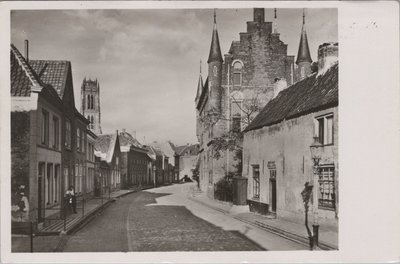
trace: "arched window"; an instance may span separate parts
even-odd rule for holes
[[[94,109],[93,96],[92,94],[91,97],[91,109]]]
[[[242,82],[242,73],[243,63],[240,61],[235,61],[233,64],[233,85],[237,85],[240,86]]]
[[[90,109],[90,95],[87,95],[87,109]]]

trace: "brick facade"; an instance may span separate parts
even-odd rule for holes
[[[258,111],[254,111],[250,116],[250,120],[246,118],[245,110],[255,106],[260,109],[274,96],[274,91],[277,81],[283,81],[289,85],[297,81],[297,76],[294,61],[294,56],[287,56],[287,45],[281,41],[279,33],[273,31],[272,22],[264,22],[264,8],[255,8],[253,21],[247,22],[247,31],[239,34],[241,40],[232,42],[231,46],[223,61],[218,60],[216,55],[210,56],[216,49],[216,25],[214,28],[208,63],[208,77],[203,87],[198,89],[196,100],[197,135],[200,145],[200,152],[199,157],[200,163],[200,188],[208,193],[209,197],[213,197],[214,185],[229,172],[233,172],[235,163],[233,152],[223,152],[218,160],[214,158],[214,151],[212,147],[212,140],[225,134],[234,127],[233,118],[236,113],[240,116],[240,126],[241,131],[255,117]],[[217,115],[209,114],[216,110]]]

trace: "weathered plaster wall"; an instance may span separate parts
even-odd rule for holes
[[[322,156],[320,165],[327,164],[335,164],[335,171],[336,187],[339,179],[338,166],[338,112],[337,107],[310,114],[294,119],[284,121],[278,124],[252,131],[246,133],[244,139],[243,166],[243,176],[249,178],[248,183],[248,199],[253,200],[253,185],[251,165],[258,164],[260,168],[260,202],[270,204],[269,195],[269,172],[267,166],[268,162],[274,161],[276,165],[277,201],[277,216],[292,219],[295,221],[304,221],[304,208],[301,195],[305,182],[312,182],[313,176],[313,166],[311,157],[310,146],[313,142],[314,130],[314,120],[317,116],[333,113],[334,119],[334,145],[323,147]],[[329,224],[335,224],[338,211],[327,210],[319,209],[319,217],[324,220]],[[337,204],[338,202],[338,187],[337,190]]]

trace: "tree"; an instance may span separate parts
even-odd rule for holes
[[[240,159],[238,155],[234,155],[241,160],[241,156],[243,139],[243,129],[247,127],[262,108],[262,104],[257,93],[252,98],[240,100],[231,95],[232,102],[238,111],[227,116],[219,112],[214,108],[208,110],[204,116],[200,120],[205,124],[207,128],[215,124],[220,120],[224,120],[230,122],[230,129],[221,135],[212,139],[213,158],[219,159],[222,153],[228,150],[236,153],[240,153]]]

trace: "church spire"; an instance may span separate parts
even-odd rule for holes
[[[201,67],[202,62],[200,59],[200,71],[198,83],[197,92],[195,101],[197,102],[198,99],[201,95],[203,88],[202,72]]]
[[[212,36],[212,40],[210,50],[209,57],[207,62],[209,63],[215,61],[216,61],[222,62],[223,61],[221,52],[218,34],[216,22],[216,12],[214,8],[214,24]]]
[[[303,21],[301,35],[296,63],[297,64],[304,62],[306,62],[311,63],[312,61],[310,54],[309,48],[306,31],[305,26],[305,12],[303,8]]]

